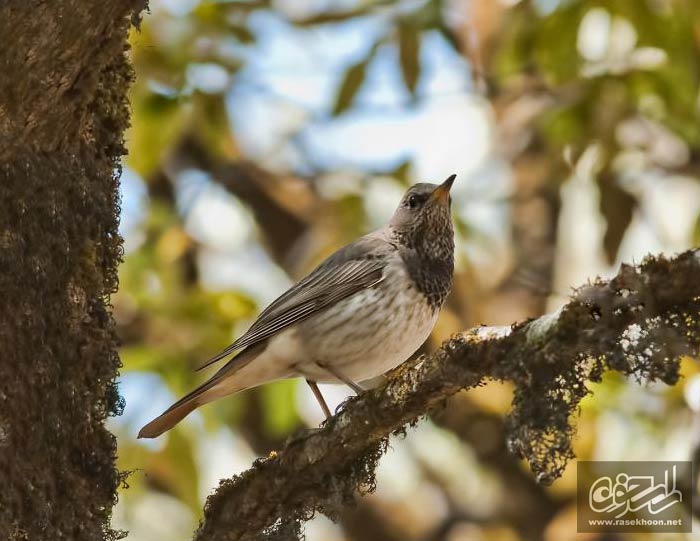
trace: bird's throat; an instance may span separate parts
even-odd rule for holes
[[[451,289],[453,277],[454,264],[452,251],[438,258],[430,257],[426,254],[415,250],[405,250],[402,254],[408,273],[414,287],[419,291],[434,310],[439,310],[444,303]]]

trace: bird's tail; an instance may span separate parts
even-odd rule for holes
[[[138,438],[155,438],[173,427],[196,408],[216,399],[245,389],[254,386],[244,379],[236,382],[231,380],[231,376],[243,368],[251,361],[257,357],[265,346],[247,348],[224,366],[206,382],[176,402],[159,416],[147,424],[139,431]]]
[[[147,424],[139,431],[138,438],[154,438],[169,430],[195,409],[200,406],[205,404],[219,397],[207,392],[213,389],[218,380],[213,378],[208,381],[185,396],[176,402],[159,416]]]
[[[198,400],[199,396],[190,396],[188,395],[169,408],[159,416],[144,426],[138,433],[138,438],[155,438],[173,427],[201,404]]]

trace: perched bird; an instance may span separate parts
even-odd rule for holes
[[[317,382],[345,383],[358,393],[363,390],[356,382],[378,376],[407,360],[429,336],[452,285],[454,242],[450,206],[450,190],[455,178],[454,174],[440,185],[420,183],[408,189],[387,226],[360,238],[337,251],[265,309],[245,334],[201,367],[209,366],[235,352],[240,351],[202,385],[174,404],[161,415],[142,428],[137,437],[153,438],[170,429],[197,407],[219,398],[275,380],[294,377],[304,377],[327,417],[332,415],[317,386]]]

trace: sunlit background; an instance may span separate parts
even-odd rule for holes
[[[207,405],[157,440],[135,440],[139,428],[204,378],[192,370],[243,332],[262,308],[329,253],[387,220],[406,186],[418,181],[439,181],[456,172],[453,209],[457,227],[457,271],[453,293],[425,349],[429,351],[454,332],[480,324],[504,325],[558,308],[575,286],[615,272],[620,262],[639,262],[646,253],[673,253],[700,243],[700,3],[690,0],[438,0],[416,1],[302,0],[238,1],[150,0],[150,11],[131,40],[136,79],[131,95],[133,116],[122,180],[122,230],[126,247],[120,290],[112,300],[122,342],[124,415],[110,420],[119,442],[119,468],[131,471],[113,519],[134,540],[188,540],[200,517],[203,501],[221,479],[246,470],[254,459],[280,447],[291,432],[321,422],[321,411],[303,381],[282,381]],[[505,451],[504,421],[512,391],[501,384],[462,393],[391,445],[379,468],[377,491],[333,522],[320,515],[306,525],[308,541],[575,540],[575,463],[551,488],[538,487],[526,466]],[[629,382],[611,373],[583,404],[576,443],[578,458],[592,460],[700,460],[700,370],[687,358],[677,387]],[[332,407],[352,393],[343,386],[321,386]],[[650,539],[686,539],[680,534]]]

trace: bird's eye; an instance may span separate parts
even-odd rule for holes
[[[414,209],[418,207],[419,203],[418,197],[414,196],[416,195],[410,195],[407,201],[407,204],[409,208]]]

